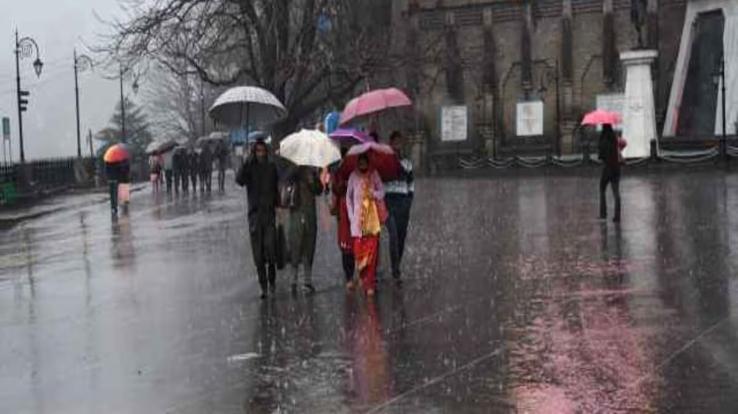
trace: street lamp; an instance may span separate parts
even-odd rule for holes
[[[119,71],[120,89],[121,117],[121,134],[122,132],[121,141],[126,144],[127,139],[126,135],[125,116],[125,104],[123,86],[123,81],[124,75],[131,69],[123,67],[121,62]],[[139,87],[138,78],[136,77],[131,87],[135,95],[138,93]]]
[[[78,71],[84,71],[93,67],[93,60],[88,56],[83,54],[78,56],[75,49],[74,51],[74,69],[75,91],[76,113],[77,141],[77,151],[78,159],[82,157],[81,141],[80,122],[79,94],[78,81]]]
[[[721,146],[723,155],[726,161],[728,159],[727,152],[726,118],[726,94],[725,71],[725,60],[724,53],[721,57],[720,63],[718,69],[713,74],[713,81],[716,86],[721,86],[721,98],[722,114],[721,112],[722,120],[722,139]]]
[[[16,68],[18,118],[19,134],[20,158],[21,164],[25,164],[25,159],[23,135],[22,113],[26,110],[26,106],[28,103],[27,97],[29,96],[29,92],[21,89],[20,68],[20,59],[31,57],[35,48],[36,58],[33,63],[34,71],[39,78],[43,67],[43,63],[40,58],[40,54],[38,45],[35,40],[29,37],[24,37],[19,39],[18,31],[16,29],[16,42],[15,46]]]

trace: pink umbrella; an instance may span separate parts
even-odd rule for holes
[[[369,141],[370,139],[367,134],[357,129],[349,128],[338,128],[328,136],[333,139],[340,142],[363,143]]]
[[[621,123],[623,121],[619,113],[598,109],[597,110],[587,113],[582,121],[581,125],[589,125],[594,126],[607,124],[616,125]]]
[[[347,104],[342,113],[340,119],[340,124],[343,125],[356,118],[377,113],[390,108],[403,107],[412,105],[412,101],[400,90],[396,88],[389,88],[387,89],[380,89],[367,92],[353,99]]]

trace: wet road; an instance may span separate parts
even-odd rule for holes
[[[621,226],[596,220],[596,177],[512,177],[484,180],[436,180],[419,182],[407,250],[404,288],[383,284],[374,305],[344,291],[332,221],[323,205],[315,270],[316,296],[291,298],[283,281],[276,299],[260,302],[247,241],[244,194],[231,187],[225,195],[155,198],[147,190],[134,194],[130,215],[112,223],[107,206],[96,199],[28,221],[0,234],[0,411],[4,413],[207,413],[340,413],[344,412],[425,413],[590,413],[599,412],[738,413],[738,287],[736,283],[738,223],[738,175],[718,172],[674,173],[624,178],[624,217]]]

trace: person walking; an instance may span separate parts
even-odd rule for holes
[[[199,168],[200,168],[199,154],[195,150],[191,148],[188,153],[189,177],[192,187],[193,193],[197,193],[197,182],[200,172]]]
[[[174,176],[173,171],[173,160],[174,150],[169,150],[162,155],[163,161],[163,166],[166,183],[166,192],[171,195]]]
[[[202,150],[199,156],[200,184],[200,188],[201,192],[208,191],[206,192],[211,192],[212,182],[212,167],[213,157],[212,152],[209,145],[205,145]]]
[[[323,193],[323,186],[315,168],[302,166],[296,169],[289,181],[292,186],[295,196],[289,206],[288,240],[290,245],[290,262],[292,270],[292,293],[296,295],[298,282],[299,264],[303,265],[303,283],[309,294],[315,293],[315,289],[312,283],[312,268],[315,252],[317,233],[316,197]]]
[[[278,198],[278,175],[276,166],[273,161],[269,159],[267,145],[262,141],[258,141],[253,147],[250,155],[240,168],[236,176],[236,182],[239,186],[246,187],[248,199],[248,218],[251,244],[253,259],[257,270],[258,278],[261,289],[261,299],[267,298],[268,292],[273,294],[275,290],[276,274],[276,209]]]
[[[177,148],[173,150],[172,162],[174,182],[174,186],[175,194],[179,194],[180,189],[184,189],[184,183],[186,175],[185,168],[185,155],[183,149]]]
[[[162,168],[162,162],[161,155],[153,155],[149,157],[150,180],[152,186],[152,190],[154,194],[158,194],[160,191],[160,187]]]
[[[218,169],[218,187],[221,192],[225,190],[225,173],[227,165],[228,151],[226,145],[223,141],[219,141],[216,148],[215,155],[217,163]]]
[[[356,268],[359,272],[362,284],[368,297],[374,297],[376,286],[376,271],[378,255],[379,239],[381,231],[382,220],[379,203],[383,203],[384,191],[380,176],[375,170],[370,169],[369,158],[365,153],[358,157],[357,168],[350,176],[347,186],[346,202],[351,228],[351,233],[353,240],[353,250],[355,258]]]
[[[393,277],[397,284],[401,283],[401,264],[405,248],[405,244],[414,194],[414,178],[412,161],[404,155],[403,147],[404,143],[403,137],[399,131],[394,131],[390,136],[390,145],[398,156],[402,170],[399,178],[386,184],[385,189],[385,199],[388,212],[388,220],[386,226],[389,233],[391,268]]]
[[[331,213],[337,218],[337,240],[339,249],[341,253],[342,265],[344,273],[347,289],[351,291],[354,287],[355,260],[353,252],[353,243],[346,199],[347,187],[348,181],[337,172],[341,165],[337,163],[330,171],[330,185],[332,194],[331,205]],[[344,146],[341,149],[342,158],[345,157],[348,148]]]
[[[621,167],[622,161],[621,150],[625,145],[625,141],[618,139],[611,124],[603,125],[601,134],[599,140],[599,148],[598,155],[603,165],[599,186],[600,194],[600,219],[605,220],[607,216],[606,192],[608,183],[611,187],[614,198],[614,211],[613,222],[618,223],[621,219],[621,208],[620,187]]]

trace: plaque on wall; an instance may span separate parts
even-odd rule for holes
[[[526,102],[520,102],[517,104],[516,117],[516,126],[517,136],[521,137],[542,136],[544,128],[544,106],[543,101],[528,101]]]
[[[441,140],[444,142],[455,142],[467,140],[468,124],[468,111],[466,106],[445,106],[441,108]]]

